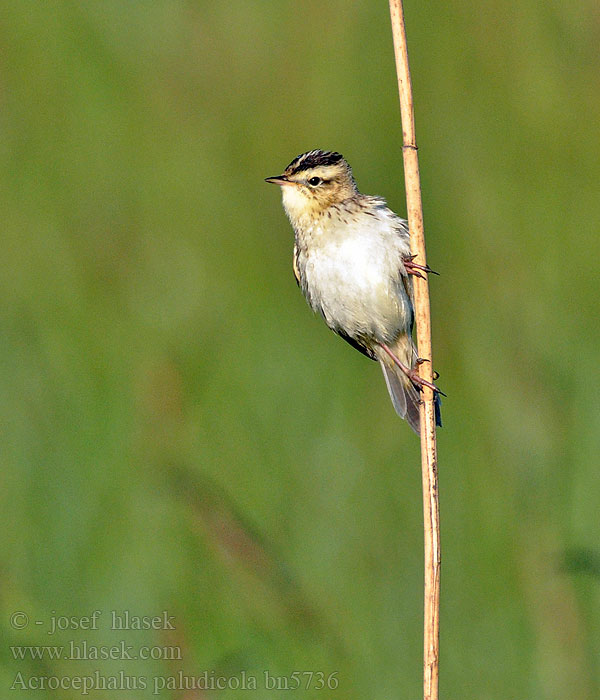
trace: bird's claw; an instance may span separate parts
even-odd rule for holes
[[[414,259],[418,256],[414,255],[411,255],[403,259],[403,263],[407,273],[425,279],[425,278],[421,271],[431,274],[439,275],[440,274],[430,268],[429,265],[422,265],[414,262]]]
[[[447,396],[431,382],[422,378],[418,373],[415,368],[410,368],[399,359],[386,344],[380,342],[380,346],[399,368],[411,381],[420,391],[424,385],[429,388],[435,393],[443,396]],[[417,366],[428,360],[423,358],[417,358],[416,365]]]
[[[446,397],[446,394],[443,392],[431,382],[423,378],[413,369],[406,372],[409,379],[420,389],[424,386],[428,387],[436,394]]]

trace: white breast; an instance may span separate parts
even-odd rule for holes
[[[323,224],[308,232],[304,254],[300,254],[299,265],[305,277],[307,298],[314,309],[322,314],[330,327],[342,330],[351,336],[364,335],[388,341],[411,324],[412,308],[402,282],[402,258],[409,254],[407,239],[396,231],[397,219],[388,217],[386,208],[379,217],[357,213],[346,224],[325,219]]]

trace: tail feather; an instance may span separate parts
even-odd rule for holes
[[[398,366],[392,363],[386,353],[376,353],[383,371],[386,383],[394,408],[399,416],[407,421],[416,434],[420,434],[420,412],[421,392]],[[401,335],[396,340],[392,348],[398,358],[408,366],[413,367],[417,356],[415,347],[409,335]],[[441,426],[440,396],[436,393],[434,397],[436,425]]]
[[[420,435],[420,427],[419,404],[420,404],[419,393],[410,380],[399,369],[394,366],[390,366],[384,361],[380,359],[380,364],[382,368],[389,394],[396,413],[402,418],[406,420],[417,435]]]

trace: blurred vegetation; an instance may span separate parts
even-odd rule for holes
[[[387,3],[139,1],[90,3],[22,1],[2,4],[0,205],[2,212],[0,415],[2,426],[2,688],[10,688],[18,672],[27,677],[118,673],[153,678],[183,672],[258,676],[257,697],[289,697],[289,692],[264,689],[263,674],[289,675],[294,671],[337,673],[338,690],[298,690],[296,696],[381,699],[419,697],[421,684],[422,528],[418,442],[391,407],[379,369],[329,332],[309,311],[290,273],[292,238],[276,190],[262,183],[302,151],[317,147],[339,150],[350,160],[362,191],[382,195],[402,214],[401,132]],[[442,692],[444,698],[586,700],[600,696],[600,617],[598,325],[600,57],[597,50],[600,15],[597,2],[409,2],[406,7],[416,104],[429,261],[443,276],[432,280],[435,360],[447,398],[439,441],[443,539]],[[72,638],[93,644],[176,645],[182,661],[15,661],[8,645],[66,644]],[[174,615],[176,631],[110,631],[109,611]],[[47,634],[50,615],[82,616],[104,611],[99,630]],[[248,697],[245,691],[193,692],[163,690],[162,698]],[[77,690],[17,690],[11,698],[74,698]],[[31,624],[21,631],[10,626],[13,611],[27,611]],[[149,697],[151,692],[99,691],[91,697]]]

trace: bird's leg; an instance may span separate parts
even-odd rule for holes
[[[420,271],[423,271],[427,273],[439,275],[440,274],[433,270],[427,265],[421,265],[414,262],[416,255],[412,255],[403,259],[403,263],[407,273],[424,279],[424,275],[422,275]]]
[[[432,383],[420,377],[416,370],[414,368],[410,368],[401,361],[386,344],[380,343],[379,345],[407,377],[418,387],[426,386],[434,392],[443,396],[447,396],[442,392]]]

